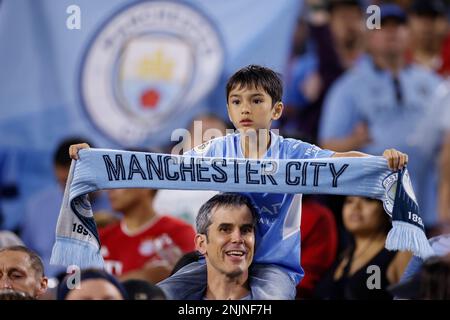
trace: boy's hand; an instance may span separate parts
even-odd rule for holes
[[[400,169],[401,169],[407,164],[408,160],[408,155],[399,151],[395,149],[387,149],[383,152],[383,156],[387,159],[389,168],[394,171]]]
[[[91,148],[90,147],[87,143],[82,143],[78,144],[75,144],[70,146],[69,149],[69,154],[71,159],[77,160],[79,159],[78,152],[79,150],[87,148]]]

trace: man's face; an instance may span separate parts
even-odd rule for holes
[[[333,35],[338,42],[345,47],[352,48],[361,41],[365,30],[361,10],[356,6],[337,6],[332,12],[330,16],[330,24]]]
[[[26,293],[35,298],[43,294],[47,289],[47,279],[41,275],[36,273],[31,264],[30,258],[27,253],[18,251],[4,251],[0,253],[0,290],[10,289]]]
[[[208,236],[198,234],[196,237],[196,246],[198,251],[205,255],[208,267],[208,275],[213,274],[220,274],[232,278],[248,273],[248,269],[253,259],[254,251],[255,238],[253,222],[251,211],[248,207],[243,205],[238,207],[230,206],[213,208],[211,219],[212,223],[208,229]]]
[[[242,87],[238,85],[229,92],[227,108],[229,116],[234,126],[242,132],[246,132],[252,129],[258,133],[258,129],[265,129],[269,130],[271,125],[272,120],[276,120],[280,118],[282,112],[283,106],[281,102],[277,102],[274,107],[272,105],[273,101],[269,94],[262,88],[253,86],[249,87]]]
[[[386,19],[386,21],[382,23],[380,29],[376,29],[369,32],[369,44],[370,48],[373,53],[385,55],[393,57],[403,56],[408,47],[409,35],[408,29],[405,24],[400,23],[393,19]]]
[[[421,46],[425,48],[432,48],[436,40],[440,40],[440,27],[439,23],[440,21],[438,18],[431,15],[422,15],[412,14],[409,19],[409,26],[411,33],[411,37]]]
[[[112,284],[104,279],[88,279],[80,282],[80,288],[71,290],[66,296],[65,300],[124,300],[119,290]]]
[[[111,189],[113,190],[108,190],[108,194],[112,209],[125,214],[129,211],[147,201],[151,201],[152,190],[148,189]]]

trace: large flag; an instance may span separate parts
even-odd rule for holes
[[[119,148],[169,145],[173,129],[186,127],[191,118],[200,112],[209,111],[222,116],[226,115],[224,86],[227,78],[238,68],[248,64],[262,64],[283,73],[285,67],[296,19],[299,13],[301,0],[188,0],[180,1],[92,0],[2,0],[0,5],[0,142],[2,169],[1,175],[16,177],[20,196],[14,200],[3,201],[4,226],[11,229],[19,222],[23,204],[28,196],[52,182],[51,155],[57,144],[66,136],[83,135],[101,147]]]

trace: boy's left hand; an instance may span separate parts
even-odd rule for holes
[[[383,156],[387,159],[389,168],[394,171],[400,169],[401,169],[407,164],[408,160],[408,155],[399,151],[395,149],[387,149],[383,152]]]

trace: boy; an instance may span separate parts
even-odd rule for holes
[[[282,82],[278,74],[265,67],[250,65],[239,70],[229,80],[226,87],[228,115],[238,132],[211,140],[186,153],[193,156],[265,159],[303,159],[337,157],[362,157],[370,155],[355,151],[340,153],[322,149],[302,141],[282,137],[270,131],[272,121],[277,120],[281,117],[283,109],[282,96]],[[251,295],[253,299],[294,299],[296,294],[296,286],[302,278],[304,274],[300,264],[300,234],[301,194],[247,193],[258,213],[258,224],[256,228],[256,247],[254,261],[250,274]],[[171,277],[159,284],[170,299],[188,299],[193,295],[197,296],[199,290],[206,290],[206,265],[202,262],[194,262],[184,267]],[[382,154],[388,161],[391,170],[401,169],[407,162],[407,155],[393,149],[388,149]],[[86,143],[70,146],[69,153],[73,159],[78,159],[78,150],[89,147]]]

